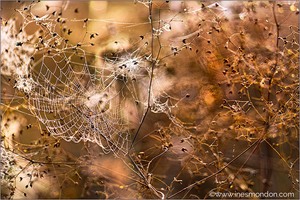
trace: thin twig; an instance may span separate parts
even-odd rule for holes
[[[148,91],[147,103],[147,107],[145,112],[138,127],[133,139],[129,150],[133,148],[134,143],[140,131],[148,113],[149,113],[151,106],[151,93],[153,81],[153,77],[154,69],[161,51],[161,46],[160,46],[156,57],[154,60],[154,29],[152,11],[152,1],[150,1],[149,6],[149,18],[151,31],[152,35],[151,36],[151,67],[149,84]],[[159,38],[158,36],[158,41],[160,44]]]
[[[248,147],[243,151],[236,157],[229,162],[216,172],[190,185],[184,188],[168,197],[167,197],[168,199],[172,198],[186,190],[191,188],[200,183],[207,180],[207,179],[211,178],[220,173],[229,166],[235,161],[239,158],[249,150],[256,145],[259,145],[263,140],[262,136],[261,138],[256,141]]]

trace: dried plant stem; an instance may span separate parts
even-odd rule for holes
[[[153,22],[154,24],[152,13],[152,1],[150,1],[149,6],[149,18],[151,30],[151,60],[150,77],[148,89],[147,98],[147,106],[145,111],[140,122],[136,132],[133,139],[129,150],[131,150],[133,147],[135,141],[141,129],[150,110],[151,106],[151,93],[153,81],[153,78],[154,68],[160,55],[161,49],[161,47],[159,37],[156,38],[159,44],[159,47],[158,52],[155,58],[154,57],[154,27]],[[160,20],[159,22],[159,27],[160,25]]]
[[[148,7],[149,13],[149,17],[151,32],[151,60],[150,77],[148,89],[147,106],[146,110],[143,115],[139,125],[132,141],[129,151],[133,148],[134,143],[141,129],[150,110],[151,106],[151,92],[153,81],[153,76],[154,68],[157,62],[160,53],[161,47],[160,47],[156,57],[154,60],[154,29],[152,11],[152,0],[149,3]],[[146,176],[135,162],[129,153],[128,156],[130,160],[150,190],[152,190],[155,195],[161,199],[164,199],[164,194],[153,187]]]
[[[270,167],[272,164],[272,151],[273,151],[268,144],[272,143],[271,142],[269,138],[266,138],[266,141],[261,143],[260,147],[261,169],[262,187],[262,191],[265,192],[269,189],[271,182],[272,171],[272,167]],[[273,2],[272,9],[273,16],[275,24],[276,34],[276,45],[275,58],[275,62],[274,66],[272,66],[271,70],[271,74],[269,78],[267,97],[266,101],[268,104],[271,100],[271,96],[273,84],[273,78],[278,66],[279,42],[279,30],[280,26],[278,22],[275,9],[276,9],[276,2]],[[263,135],[267,136],[270,126],[270,119],[272,116],[272,112],[271,114],[268,110],[266,115],[265,122],[265,126],[264,130]]]

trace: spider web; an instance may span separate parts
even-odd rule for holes
[[[58,14],[46,15],[40,18],[33,15],[30,10],[34,3],[27,9],[19,10],[20,14],[24,17],[24,27],[34,22],[38,27],[39,34],[36,39],[36,43],[33,44],[36,50],[31,58],[33,61],[30,66],[29,73],[17,79],[15,86],[26,94],[30,110],[54,137],[60,137],[67,141],[72,141],[77,143],[81,141],[96,143],[103,149],[104,153],[114,152],[116,155],[120,152],[126,155],[128,148],[130,132],[128,128],[128,122],[120,108],[125,98],[123,90],[133,86],[132,81],[135,81],[147,75],[147,58],[142,53],[144,46],[130,53],[126,52],[121,55],[113,55],[108,58],[97,58],[101,60],[99,66],[90,64],[94,61],[92,56],[83,48],[93,46],[91,43],[78,43],[74,45],[70,44],[66,38],[57,33],[60,17]],[[135,91],[129,90],[132,97],[136,103],[140,102]],[[119,86],[120,82],[125,83],[123,86]]]

